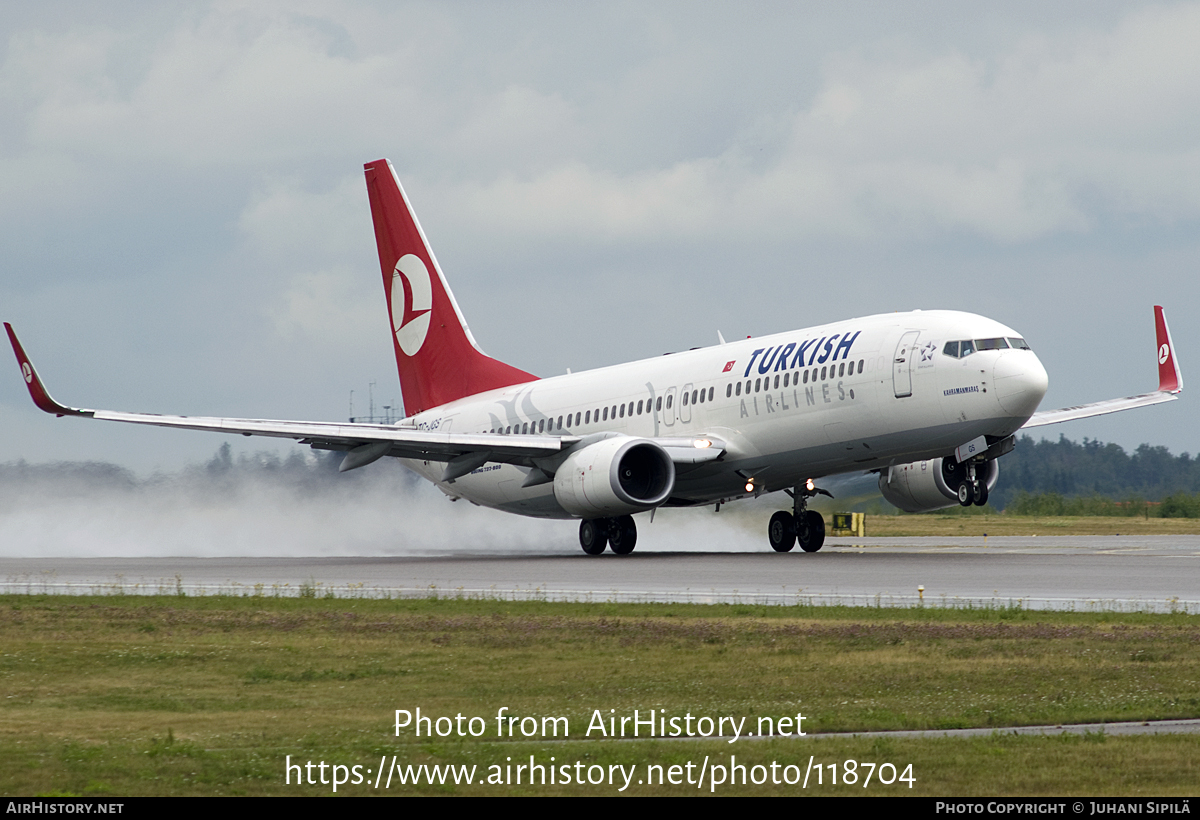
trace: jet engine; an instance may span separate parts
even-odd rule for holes
[[[888,502],[907,512],[922,512],[946,508],[958,505],[957,489],[967,478],[966,465],[951,458],[939,458],[894,466],[888,471],[881,472],[879,479],[879,489]],[[989,491],[996,485],[999,472],[997,460],[993,459],[977,465],[976,472],[978,479],[985,483]]]
[[[555,472],[554,493],[559,505],[570,514],[587,519],[624,515],[654,508],[666,501],[673,490],[675,479],[675,466],[663,447],[649,440],[626,436],[615,436],[586,446],[569,454]]]

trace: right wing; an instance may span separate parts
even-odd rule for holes
[[[1183,387],[1183,379],[1177,360],[1173,343],[1162,306],[1154,306],[1155,315],[1159,380],[1158,391],[1122,398],[1111,399],[1088,404],[1036,412],[1021,429],[1025,429],[1112,413],[1175,400]]]

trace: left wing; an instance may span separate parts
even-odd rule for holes
[[[1021,429],[1025,429],[1112,413],[1175,400],[1183,387],[1183,379],[1177,360],[1173,343],[1162,306],[1154,306],[1155,315],[1159,379],[1159,388],[1155,392],[1035,413]]]
[[[425,431],[401,424],[396,426],[374,424],[179,416],[87,409],[64,406],[51,397],[9,323],[4,323],[32,399],[41,410],[59,416],[74,416],[154,426],[292,439],[315,448],[348,452],[339,469],[343,471],[363,466],[385,456],[447,462],[442,481],[453,481],[489,462],[509,463],[548,470],[552,475],[556,459],[581,442],[588,443],[604,436],[463,434]],[[678,465],[693,464],[716,459],[725,452],[725,443],[709,438],[653,438]]]

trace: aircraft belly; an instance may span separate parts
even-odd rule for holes
[[[997,426],[1009,423],[1010,419],[1001,417],[961,423],[938,424],[915,429],[885,433],[834,442],[826,440],[809,445],[706,465],[678,476],[673,499],[690,503],[703,503],[745,496],[746,476],[753,476],[758,484],[771,492],[792,487],[808,478],[885,468],[899,461],[908,462],[945,456],[963,442],[984,434],[996,435]]]
[[[522,488],[522,484],[527,472],[512,465],[489,463],[449,484],[440,480],[446,465],[441,462],[401,459],[403,464],[434,484],[450,498],[461,498],[481,506],[534,517],[559,518],[572,518],[557,504],[551,484]]]

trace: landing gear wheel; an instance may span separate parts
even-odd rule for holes
[[[957,490],[958,501],[960,505],[965,507],[973,505],[974,495],[970,482],[964,480],[959,486]]]
[[[803,550],[811,553],[819,551],[823,545],[825,534],[825,524],[822,516],[817,511],[809,510],[804,513],[804,521],[797,529],[797,538]]]
[[[978,481],[973,492],[973,503],[977,506],[983,506],[987,504],[989,493],[986,483],[983,481]]]
[[[796,533],[795,520],[792,514],[785,511],[779,511],[774,514],[770,520],[768,530],[769,540],[774,551],[783,553],[791,551],[796,543]]]
[[[608,541],[603,519],[585,520],[581,521],[579,533],[580,544],[584,552],[590,555],[599,555],[604,552]]]
[[[616,555],[627,555],[633,551],[637,540],[637,532],[635,523],[632,516],[628,515],[610,519],[608,536],[609,546]]]

